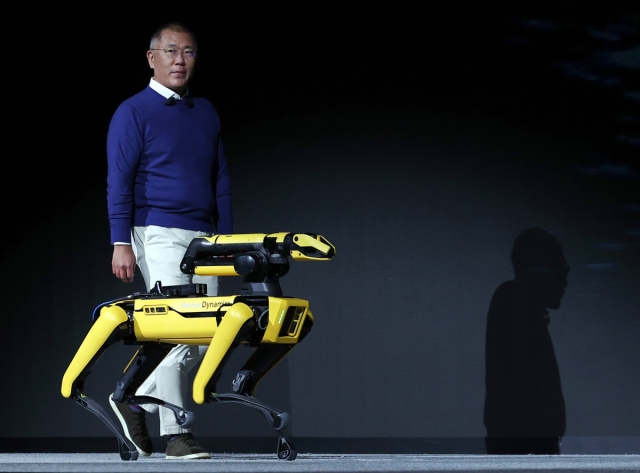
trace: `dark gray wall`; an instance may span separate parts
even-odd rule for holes
[[[609,20],[628,26],[616,41],[598,42],[594,31],[614,33],[595,17],[561,19],[546,12],[486,18],[475,12],[455,21],[448,14],[427,27],[410,12],[372,12],[365,27],[358,13],[320,16],[312,25],[304,14],[284,22],[276,11],[255,13],[255,19],[231,8],[210,19],[186,18],[199,32],[202,54],[194,86],[211,98],[221,113],[234,192],[235,229],[239,233],[294,231],[321,233],[337,246],[337,255],[331,262],[294,262],[282,283],[285,294],[308,299],[317,321],[309,337],[259,385],[258,398],[291,412],[294,437],[483,438],[485,316],[494,289],[513,275],[509,255],[515,236],[527,227],[540,226],[558,236],[572,267],[561,308],[552,312],[550,328],[557,355],[567,409],[567,437],[640,439],[640,317],[640,196],[638,190],[638,62],[637,22],[612,11]],[[148,34],[161,18],[101,21],[89,12],[73,29],[41,22],[24,23],[32,49],[44,38],[55,39],[73,61],[61,68],[61,52],[23,75],[11,131],[21,142],[12,155],[20,169],[4,179],[13,183],[3,191],[7,208],[2,255],[4,301],[0,309],[7,417],[0,427],[1,437],[97,437],[110,435],[100,421],[59,394],[63,373],[90,326],[92,311],[97,304],[141,289],[141,278],[127,286],[112,277],[105,193],[104,141],[108,122],[118,102],[145,86],[149,76],[144,56]],[[257,413],[236,405],[193,406],[199,419],[193,431],[206,436],[270,436],[272,431]],[[107,351],[86,383],[86,394],[104,403],[132,350],[120,345]],[[220,384],[230,381],[249,351],[240,347]],[[240,282],[227,277],[222,287],[233,294]],[[76,34],[86,43],[74,50]]]

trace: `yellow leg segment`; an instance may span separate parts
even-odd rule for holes
[[[75,355],[72,361],[64,374],[61,388],[61,392],[64,397],[68,398],[72,395],[74,383],[95,357],[107,343],[117,327],[128,322],[128,318],[126,312],[118,306],[114,305],[102,309],[98,318],[94,323]]]
[[[218,367],[236,339],[238,334],[246,322],[253,317],[253,312],[250,307],[242,303],[236,303],[228,309],[220,324],[212,337],[210,345],[202,361],[199,369],[195,376],[193,386],[193,398],[196,403],[201,404],[205,402],[205,393],[207,385]]]

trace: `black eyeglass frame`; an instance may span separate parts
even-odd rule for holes
[[[181,50],[183,57],[189,59],[195,59],[197,56],[197,51],[193,50],[187,51],[174,48],[152,48],[151,51],[160,50],[164,51],[167,56],[171,59],[175,59],[178,55]],[[175,52],[174,56],[169,51]]]

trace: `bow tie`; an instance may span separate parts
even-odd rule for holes
[[[172,96],[167,99],[166,104],[167,106],[171,106],[175,105],[177,101],[175,98],[175,97]],[[191,97],[187,97],[186,102],[188,108],[193,108],[194,105],[192,100]]]

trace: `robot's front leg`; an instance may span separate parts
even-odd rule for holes
[[[253,396],[258,383],[270,371],[288,354],[295,345],[291,344],[260,344],[238,373],[232,383],[232,388],[235,393],[248,396]]]
[[[313,324],[313,318],[306,318],[303,323],[300,333],[296,343],[283,343],[279,344],[269,343],[264,343],[260,344],[238,373],[232,384],[233,391],[238,394],[253,396],[258,383],[267,374],[310,332]]]
[[[229,402],[241,404],[250,407],[254,408],[262,412],[275,430],[279,432],[283,429],[288,426],[290,417],[287,412],[274,408],[250,396],[232,393],[211,393],[208,399],[209,402]]]
[[[263,413],[273,428],[279,432],[289,424],[289,413],[269,406],[254,398],[254,393],[259,381],[287,355],[295,345],[291,344],[260,344],[238,373],[232,383],[234,393],[214,395],[216,402],[238,402],[258,409]]]
[[[243,303],[235,303],[226,312],[215,332],[194,379],[193,386],[193,398],[196,403],[203,404],[208,398],[207,392],[220,374],[219,370],[235,347],[248,338],[250,333],[255,329],[254,313],[250,307]]]
[[[297,457],[297,453],[294,448],[290,440],[286,438],[282,431],[289,423],[290,416],[287,412],[271,407],[252,397],[243,394],[227,393],[220,394],[212,393],[209,398],[209,402],[231,402],[254,408],[262,412],[272,425],[278,434],[278,441],[277,452],[278,458],[291,461]]]
[[[269,406],[254,398],[254,393],[259,381],[277,365],[311,330],[313,323],[313,319],[310,315],[303,323],[295,343],[264,343],[260,344],[238,373],[232,384],[233,393],[221,394],[211,394],[209,402],[234,402],[258,409],[267,419],[278,434],[278,441],[277,452],[278,458],[291,461],[298,456],[291,441],[283,434],[283,430],[289,425],[290,415],[286,412]]]

